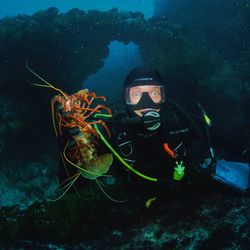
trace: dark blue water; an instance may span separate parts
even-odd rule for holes
[[[146,17],[151,17],[154,11],[154,0],[129,0],[125,1],[119,0],[107,0],[109,1],[95,0],[88,1],[82,0],[70,0],[72,1],[50,0],[46,1],[42,0],[33,1],[29,0],[17,1],[19,0],[10,0],[8,1],[1,1],[0,6],[0,17],[17,15],[18,14],[32,14],[37,11],[46,9],[50,7],[57,7],[61,12],[65,12],[73,8],[78,8],[84,10],[95,9],[105,11],[114,8],[118,8],[124,11],[139,11],[143,12]]]
[[[142,60],[140,57],[139,48],[134,43],[130,43],[126,45],[122,43],[116,41],[112,41],[109,46],[109,56],[105,59],[103,68],[96,73],[89,76],[86,81],[84,81],[83,85],[84,89],[85,87],[92,90],[98,94],[106,92],[107,100],[112,100],[112,102],[119,101],[122,99],[122,95],[123,83],[126,76],[129,71],[138,66],[142,65]],[[111,82],[114,83],[113,87],[107,92],[105,89]]]

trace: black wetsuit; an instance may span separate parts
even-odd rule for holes
[[[124,125],[121,123],[108,123],[111,129],[112,137],[112,145],[120,155],[128,164],[133,166],[136,170],[148,176],[156,178],[160,181],[154,182],[146,180],[127,170],[122,170],[122,163],[114,161],[115,168],[121,168],[117,171],[123,171],[132,183],[141,183],[145,187],[153,189],[157,186],[174,187],[187,180],[192,173],[197,172],[199,164],[206,158],[211,157],[209,141],[207,137],[206,125],[200,109],[197,104],[192,104],[189,108],[189,113],[178,104],[169,100],[162,109],[161,116],[162,125],[154,132],[146,132],[146,129],[142,128],[143,124],[137,125]],[[183,161],[186,169],[184,179],[176,182],[173,178],[176,161]],[[163,143],[167,143],[170,149],[176,152],[177,158],[172,157],[164,150]],[[121,114],[119,119],[122,119]]]
[[[165,104],[161,113],[161,118],[162,124],[155,132],[149,133],[144,129],[141,129],[142,124],[130,125],[125,125],[119,121],[126,117],[125,113],[117,115],[116,112],[113,112],[113,118],[106,121],[107,125],[111,132],[112,137],[108,140],[112,146],[125,161],[135,169],[145,175],[158,179],[160,181],[154,182],[143,179],[130,171],[119,162],[114,155],[114,161],[110,169],[111,174],[119,178],[123,179],[124,184],[130,187],[132,191],[136,190],[141,193],[139,186],[147,193],[149,189],[159,191],[158,187],[175,187],[186,181],[193,172],[197,172],[198,166],[205,158],[210,157],[209,144],[206,132],[205,123],[201,111],[196,104],[189,105],[188,111],[179,105],[169,100]],[[176,161],[183,161],[185,168],[185,175],[182,181],[176,181],[173,179],[174,169],[176,165]],[[164,149],[163,144],[167,143],[170,149],[175,151],[177,155],[176,159],[172,158]],[[109,151],[101,141],[97,147],[97,152],[101,154]],[[61,181],[68,177],[65,172],[65,170],[62,165],[59,169],[59,175]],[[105,130],[100,124],[99,126],[106,138]],[[82,178],[82,184],[87,183],[88,179]],[[73,169],[72,174],[78,169]],[[65,145],[64,139],[62,144]]]

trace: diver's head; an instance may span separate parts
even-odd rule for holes
[[[135,116],[133,115],[141,116],[150,111],[160,112],[164,102],[165,102],[165,93],[163,80],[160,74],[157,70],[142,66],[134,69],[129,73],[125,80],[124,86],[125,102],[128,109],[129,116]]]

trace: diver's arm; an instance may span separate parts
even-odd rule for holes
[[[60,182],[62,182],[69,178],[69,177],[74,175],[77,173],[77,169],[73,167],[70,167],[68,163],[65,158],[66,157],[71,163],[73,160],[70,154],[68,153],[71,149],[72,148],[76,146],[76,141],[75,143],[74,137],[80,133],[79,127],[67,128],[63,126],[60,126],[62,119],[66,121],[67,121],[67,116],[71,114],[71,112],[66,112],[68,113],[63,112],[61,107],[60,104],[56,104],[55,109],[56,112],[54,128],[57,136],[58,147],[60,154],[58,170],[58,177]]]
[[[198,112],[197,116],[194,117],[195,126],[196,126],[194,138],[195,136],[195,138],[191,144],[195,145],[196,144],[198,143],[198,149],[190,149],[196,151],[197,155],[199,155],[195,158],[197,159],[196,166],[197,170],[202,174],[213,176],[215,172],[215,164],[216,162],[213,149],[211,145],[209,129],[211,125],[211,122],[202,106],[198,103],[197,104],[200,112]]]
[[[193,106],[191,110],[188,111],[182,106],[178,103],[172,100],[168,100],[168,102],[164,110],[163,115],[163,124],[167,124],[164,126],[165,134],[169,137],[177,137],[179,141],[183,140],[188,149],[190,161],[192,166],[196,167],[204,162],[208,163],[211,162],[212,164],[212,159],[214,158],[207,127],[202,111],[198,105]]]
[[[215,159],[212,154],[209,147],[202,141],[196,138],[194,140],[194,138],[188,143],[189,149],[190,166],[191,165],[198,172],[205,175],[212,176],[215,172]]]

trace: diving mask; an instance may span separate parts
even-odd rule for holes
[[[125,90],[125,100],[127,105],[137,105],[143,98],[143,96],[149,96],[146,98],[151,100],[149,101],[155,104],[161,104],[165,102],[165,94],[164,87],[161,85],[141,85],[137,86],[127,87]]]

